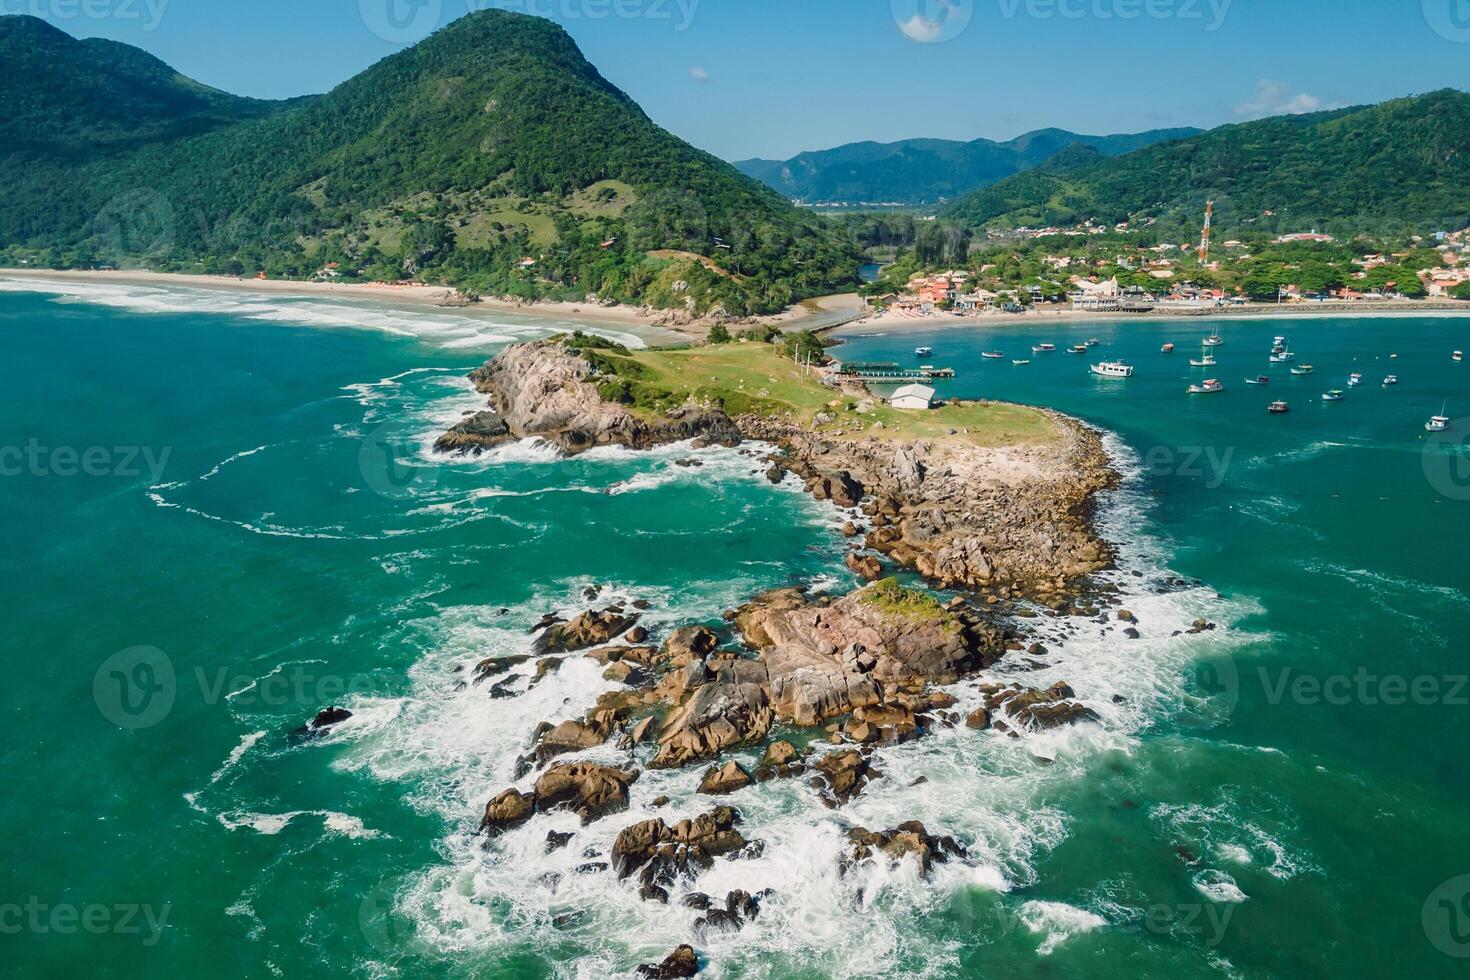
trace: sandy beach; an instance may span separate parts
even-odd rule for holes
[[[22,268],[0,268],[0,277],[41,281],[101,283],[159,287],[174,287],[382,304],[421,312],[438,310],[455,316],[490,317],[507,314],[584,323],[591,327],[613,328],[633,334],[652,346],[704,341],[710,326],[704,323],[678,324],[662,322],[668,314],[630,306],[601,306],[555,301],[521,302],[484,298],[468,306],[453,305],[455,292],[451,287],[409,284],[308,282],[126,270],[104,271],[51,270]],[[862,301],[855,293],[812,299],[776,316],[758,318],[759,322],[772,322],[784,330],[825,329],[851,319],[861,311]]]

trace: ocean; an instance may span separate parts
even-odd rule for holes
[[[1137,641],[1088,620],[1032,620],[1049,653],[997,666],[993,676],[1037,687],[1067,680],[1102,722],[1018,740],[956,728],[879,752],[882,777],[842,810],[827,810],[800,779],[764,784],[731,797],[761,855],[717,864],[694,887],[709,893],[772,890],[742,933],[694,941],[691,909],[639,901],[634,883],[576,869],[599,859],[623,825],[704,813],[699,770],[643,773],[628,811],[583,828],[572,814],[546,815],[488,845],[473,833],[486,800],[510,784],[536,724],[578,717],[611,683],[580,657],[538,680],[528,664],[503,698],[461,681],[479,659],[526,651],[539,618],[621,598],[649,600],[651,630],[707,621],[761,590],[795,583],[848,591],[839,513],[789,488],[772,488],[751,450],[596,451],[570,461],[522,444],[470,461],[435,457],[434,436],[481,402],[463,376],[502,344],[564,325],[168,288],[67,285],[61,295],[0,281],[7,396],[0,403],[0,571],[11,668],[0,698],[5,723],[0,940],[14,975],[150,976],[615,977],[693,941],[710,977],[1087,977],[1460,975],[1470,948],[1470,849],[1461,832],[1470,768],[1459,749],[1470,696],[1461,623],[1468,596],[1470,383],[1449,351],[1470,346],[1470,319],[1221,320],[1220,395],[1187,397],[1188,359],[1214,322],[1182,321],[948,330],[853,339],[840,355],[911,363],[919,343],[959,374],[940,394],[1045,404],[1102,427],[1127,481],[1100,504],[1099,523],[1121,555],[1113,580],[1140,623]],[[912,866],[837,868],[848,827],[889,828],[911,818],[962,841],[969,853],[921,880]],[[1082,357],[1028,351],[1041,338],[1063,347],[1097,336],[1096,354],[1137,364],[1130,381],[1093,380]],[[1300,379],[1265,364],[1272,336],[1283,333],[1316,374]],[[354,712],[328,735],[305,739],[292,733],[328,704]],[[1456,427],[1435,439],[1422,426],[1447,400]],[[1319,401],[1357,368],[1366,378],[1342,403]],[[571,847],[545,853],[551,830],[575,832]],[[627,756],[609,744],[586,757],[621,764]]]

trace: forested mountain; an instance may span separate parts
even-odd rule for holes
[[[152,141],[193,134],[263,115],[281,105],[233,96],[185,78],[151,55],[123,44],[102,39],[77,40],[39,19],[24,16],[0,17],[0,62],[11,82],[0,89],[0,150],[88,155],[103,150],[115,151]]]
[[[660,128],[587,62],[566,32],[548,20],[487,9],[461,18],[414,47],[393,55],[323,96],[282,104],[236,99],[186,80],[144,53],[118,44],[77,41],[30,17],[0,18],[0,62],[12,77],[37,68],[51,73],[42,91],[2,97],[32,120],[60,117],[44,140],[0,144],[0,246],[44,251],[41,261],[81,265],[103,262],[185,270],[304,276],[330,263],[380,279],[411,274],[488,293],[583,299],[587,295],[703,311],[720,304],[733,313],[770,312],[802,297],[852,283],[857,253],[819,219]]]
[[[1082,144],[1110,157],[1160,142],[1198,134],[1196,129],[1157,130],[1139,134],[1088,136],[1057,129],[1042,129],[1003,143],[984,139],[967,142],[933,139],[917,139],[891,143],[861,142],[822,151],[804,153],[785,161],[753,159],[735,163],[739,169],[791,198],[808,203],[892,203],[920,206],[954,198],[1040,164],[1069,146]]]
[[[1188,228],[1196,233],[1208,198],[1216,201],[1216,227],[1219,232],[1248,231],[1393,232],[1461,228],[1470,223],[1470,93],[1447,90],[1372,106],[1276,118],[1222,127],[1199,135],[1103,160],[1074,159],[1066,164],[1020,174],[966,196],[941,213],[941,217],[975,227],[1008,228],[1024,226],[1071,225],[1090,218],[1103,223],[1154,221],[1158,229]]]

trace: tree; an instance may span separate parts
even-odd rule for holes
[[[714,345],[718,345],[730,343],[732,339],[731,335],[726,327],[722,324],[716,323],[709,330],[707,339],[709,344]]]
[[[1459,284],[1453,288],[1450,292],[1451,297],[1458,300],[1470,301],[1470,280]]]

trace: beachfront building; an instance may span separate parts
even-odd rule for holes
[[[911,410],[926,411],[932,408],[936,392],[933,388],[918,384],[911,384],[899,388],[895,390],[890,400],[892,407],[901,410]]]

